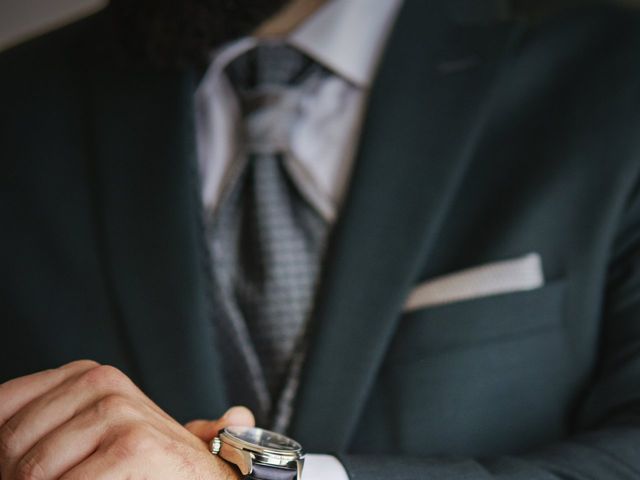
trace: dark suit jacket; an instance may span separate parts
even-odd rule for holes
[[[371,96],[350,191],[332,239],[312,322],[312,343],[290,432],[311,451],[339,453],[354,479],[640,479],[640,63],[640,15],[600,6],[569,11],[532,25],[523,21],[468,23],[452,20],[447,0],[407,0],[391,38]],[[101,48],[101,14],[2,54],[0,58],[0,308],[1,316],[0,380],[85,357],[116,365],[132,377],[148,395],[179,420],[218,416],[228,405],[215,347],[215,319],[211,318],[195,168],[192,100],[195,76],[190,72],[159,72],[116,65]],[[410,289],[426,278],[535,251],[541,253],[546,281],[544,288],[431,307],[403,316],[401,307]]]

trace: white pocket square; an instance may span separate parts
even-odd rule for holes
[[[544,285],[544,280],[540,255],[536,253],[531,253],[519,258],[487,264],[467,269],[429,280],[416,287],[409,295],[403,310],[407,312],[422,308],[487,296],[535,289]]]

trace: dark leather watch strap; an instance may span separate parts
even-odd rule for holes
[[[252,474],[246,477],[245,480],[297,480],[297,470],[293,469],[280,468],[263,465],[258,465],[254,464]]]

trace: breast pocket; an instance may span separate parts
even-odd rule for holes
[[[472,348],[488,342],[513,341],[540,333],[546,330],[557,328],[562,324],[562,310],[565,286],[564,281],[555,281],[543,287],[527,291],[495,295],[416,310],[406,314],[401,318],[396,335],[388,356],[390,361],[409,361],[452,349],[468,347]]]
[[[567,377],[567,346],[563,332],[563,304],[565,285],[561,280],[534,290],[485,297],[414,311],[402,317],[380,373],[369,404],[368,414],[387,420],[362,427],[377,430],[366,433],[367,438],[395,438],[398,452],[422,455],[448,454],[481,455],[522,451],[542,442],[561,436],[565,425],[564,416],[571,389]]]

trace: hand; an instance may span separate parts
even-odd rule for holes
[[[69,480],[84,479],[99,480],[144,479],[235,480],[239,477],[235,469],[209,452],[207,444],[164,412],[139,390],[130,379],[117,369],[88,361],[79,361],[54,369],[19,378],[0,385],[0,479],[5,480]],[[204,424],[199,423],[189,427],[200,432]],[[215,428],[228,420],[223,419],[208,426]],[[230,419],[236,421],[235,414],[229,414]]]
[[[228,426],[242,426],[255,427],[255,420],[251,411],[244,407],[233,407],[226,412],[220,419],[212,421],[206,420],[195,420],[188,423],[185,426],[190,432],[208,444],[218,433],[221,430]]]

